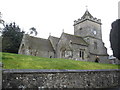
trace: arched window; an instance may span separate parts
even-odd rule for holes
[[[24,47],[24,44],[22,44],[21,49],[25,48]]]
[[[25,46],[26,45],[22,44],[21,49],[21,53],[24,54],[25,54]]]
[[[84,50],[82,48],[79,53],[80,58],[83,59],[84,59]]]
[[[62,50],[62,55],[61,53],[62,57],[65,57],[65,50]]]
[[[66,51],[65,47],[62,47],[60,50],[60,57],[63,58],[65,57],[65,49]]]

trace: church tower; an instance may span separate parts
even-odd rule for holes
[[[92,59],[94,61],[96,57],[100,57],[100,59],[107,59],[106,55],[107,56],[108,56],[106,47],[105,47],[103,42],[102,39],[101,24],[102,26],[101,20],[94,17],[90,14],[88,10],[86,10],[83,16],[79,19],[74,21],[74,35],[82,37],[89,45],[88,50],[89,48],[89,55],[90,59]]]
[[[77,22],[75,19],[74,24],[74,35],[81,36],[85,38],[86,37],[92,37],[100,39],[102,39],[101,28],[101,20],[93,17],[89,12],[87,9],[86,11],[82,17],[80,17],[82,18],[77,20]]]

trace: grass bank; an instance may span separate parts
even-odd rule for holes
[[[104,64],[92,62],[78,61],[65,59],[51,58],[47,58],[39,57],[24,55],[17,54],[7,53],[2,53],[2,57],[3,67],[5,69],[79,69],[83,70],[88,69],[118,69],[118,67],[120,67],[120,65],[118,66],[119,65],[105,64]]]

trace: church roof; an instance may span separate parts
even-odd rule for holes
[[[52,38],[55,43],[59,43],[58,42],[60,38],[52,36],[49,37],[53,37]]]
[[[78,36],[65,33],[62,34],[67,38],[67,39],[72,41],[73,44],[78,44],[88,46],[88,44],[82,37]]]
[[[27,42],[30,48],[43,51],[53,51],[52,45],[51,44],[49,40],[47,39],[40,38],[34,37],[27,35],[27,38],[28,42]]]
[[[87,9],[86,11],[82,17],[80,18],[85,19],[86,17],[93,18],[93,17],[89,12]]]
[[[82,22],[87,20],[98,23],[99,24],[101,24],[101,19],[97,19],[97,18],[92,16],[88,10],[86,10],[83,16],[77,20],[74,21],[74,26]]]
[[[51,41],[52,47],[53,45],[54,50],[56,50],[57,46],[58,43],[60,38],[55,37],[53,36],[49,36],[49,38],[47,38]]]

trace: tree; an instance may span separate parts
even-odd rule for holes
[[[115,21],[111,24],[112,28],[110,32],[110,41],[111,47],[113,51],[113,56],[114,56],[120,60],[120,19],[119,19]]]
[[[30,30],[30,35],[33,34],[35,34],[35,36],[38,34],[36,30],[36,28],[32,27],[28,30]]]
[[[4,25],[2,26],[6,26],[4,24],[4,20],[1,19],[2,17],[1,11],[0,13],[0,23]]]
[[[15,22],[13,23],[8,24],[10,25],[7,24],[3,30],[2,33],[2,52],[17,53],[18,53],[18,50],[23,36],[24,32],[25,31],[21,31],[21,28],[20,30],[19,26],[16,25]]]
[[[0,11],[0,25],[3,25],[1,26],[3,27],[0,26],[0,33],[2,33],[2,29],[4,28],[1,28],[6,26],[5,25],[4,23],[5,23],[3,19],[2,21],[2,15]]]

